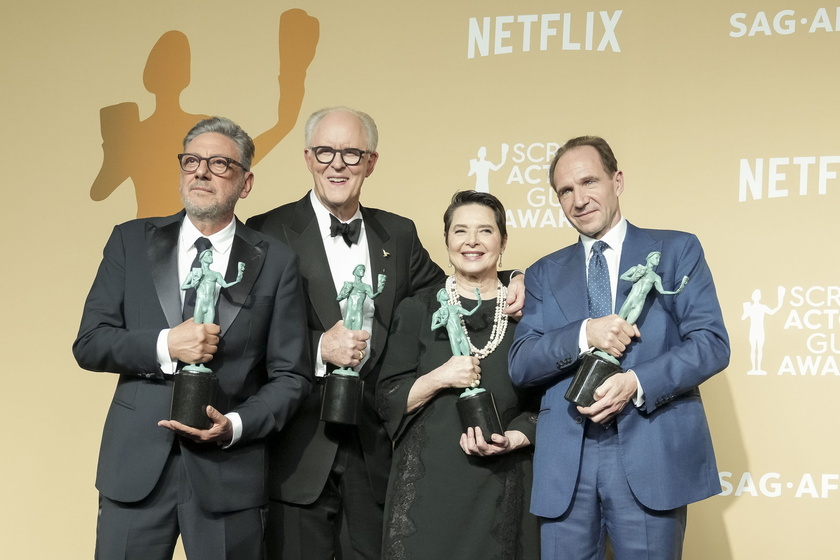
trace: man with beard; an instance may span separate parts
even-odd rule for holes
[[[305,310],[296,256],[291,250],[244,226],[234,215],[235,202],[249,195],[255,178],[249,169],[254,150],[252,139],[229,119],[214,117],[200,122],[186,135],[180,160],[180,193],[185,209],[170,217],[132,220],[115,228],[105,248],[103,259],[86,302],[79,332],[72,349],[81,368],[119,374],[116,391],[104,426],[96,483],[101,496],[95,557],[111,559],[171,559],[179,533],[189,559],[262,559],[262,508],[267,502],[264,437],[282,427],[311,389]],[[183,364],[206,364],[218,378],[215,399],[205,410],[211,424],[208,429],[196,429],[169,419],[174,375]],[[210,268],[226,280],[215,292],[218,323],[196,323],[190,311],[181,308],[192,294],[180,289],[192,268],[196,255],[211,250]]]

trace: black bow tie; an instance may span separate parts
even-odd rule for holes
[[[357,243],[360,235],[362,220],[360,219],[356,219],[348,223],[343,223],[330,213],[331,224],[330,231],[331,236],[334,237],[341,235],[344,239],[348,247],[355,243]]]

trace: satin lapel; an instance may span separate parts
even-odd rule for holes
[[[155,287],[159,302],[170,328],[179,325],[182,321],[182,307],[177,266],[177,245],[181,221],[185,215],[182,211],[170,223],[158,226],[152,220],[146,223],[147,256],[149,260]]]
[[[318,228],[318,224],[308,196],[298,204],[296,216],[291,228],[287,228],[287,237],[289,244],[300,257],[300,271],[304,288],[311,307],[317,316],[322,328],[326,331],[342,318],[335,287],[324,247],[323,237]]]
[[[371,356],[360,373],[364,375],[373,368],[382,354],[388,334],[388,329],[395,306],[396,294],[396,288],[399,283],[397,264],[398,260],[395,256],[399,249],[395,246],[395,242],[383,226],[367,208],[361,207],[367,238],[371,267],[371,281],[375,291],[378,285],[378,275],[383,273],[386,277],[383,292],[374,299],[374,324],[370,346],[371,350]]]
[[[653,239],[643,230],[628,223],[626,236],[623,244],[621,260],[618,273],[619,277],[625,272],[635,265],[645,265],[647,256],[652,251],[661,251],[661,243]],[[616,313],[621,308],[632,287],[632,283],[619,278],[616,292]]]
[[[242,261],[245,265],[245,270],[242,281],[228,288],[221,288],[218,307],[219,321],[222,336],[226,332],[240,311],[260,274],[264,264],[267,247],[265,242],[257,239],[246,238],[242,230],[244,226],[237,220],[237,230],[231,248],[231,252],[225,277],[226,282],[234,281],[238,273],[238,263]]]
[[[578,242],[571,250],[562,252],[555,261],[551,263],[549,287],[560,312],[565,315],[565,322],[569,323],[589,316],[587,293],[585,265],[585,255],[582,242]]]

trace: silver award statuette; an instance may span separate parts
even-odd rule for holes
[[[661,252],[655,251],[648,254],[645,264],[634,265],[619,277],[633,284],[631,290],[617,314],[631,324],[636,323],[642,312],[648,294],[654,288],[662,295],[674,295],[680,293],[688,283],[690,277],[684,276],[678,288],[673,291],[665,291],[660,277],[654,270],[661,260]],[[566,400],[582,407],[588,407],[595,403],[594,394],[595,390],[612,375],[623,371],[617,359],[601,350],[596,349],[582,354],[581,362],[565,395]]]
[[[488,443],[492,443],[491,434],[504,434],[501,423],[492,393],[483,388],[478,387],[479,380],[475,380],[471,387],[467,388],[460,394],[456,404],[463,432],[467,432],[468,428],[480,427],[484,440]],[[446,289],[442,288],[437,295],[437,299],[441,307],[433,314],[431,329],[435,330],[441,327],[445,327],[448,335],[453,356],[467,356],[471,354],[469,340],[461,325],[461,316],[470,316],[479,308],[481,301],[479,289],[475,291],[478,301],[472,311],[467,311],[458,305],[452,305],[449,301],[449,295]]]
[[[354,369],[345,366],[337,369],[328,374],[323,384],[320,417],[322,421],[340,424],[356,425],[360,422],[364,391],[364,381]],[[345,282],[337,297],[337,301],[347,300],[343,322],[344,326],[351,330],[361,330],[363,325],[363,306],[366,298],[374,299],[382,292],[386,279],[385,274],[379,274],[376,292],[362,280],[367,269],[361,264],[356,266],[353,272],[354,280]],[[359,350],[359,368],[365,356],[364,350]]]
[[[206,412],[206,407],[213,403],[217,383],[217,379],[213,371],[203,364],[191,364],[184,367],[175,375],[173,389],[170,418],[188,426],[198,429],[207,429],[213,424]],[[196,289],[194,320],[197,323],[213,323],[215,319],[215,287],[217,283],[223,288],[227,288],[241,281],[246,264],[238,262],[238,274],[236,280],[229,283],[225,281],[221,274],[210,269],[209,264],[213,262],[212,249],[205,249],[199,256],[200,268],[192,268],[181,288],[183,290]]]

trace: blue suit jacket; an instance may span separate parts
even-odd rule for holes
[[[634,495],[645,506],[655,510],[672,509],[720,493],[720,484],[710,435],[698,387],[704,381],[728,366],[729,343],[711,274],[696,236],[682,232],[640,229],[628,224],[619,271],[644,262],[650,251],[661,251],[661,261],[657,269],[665,290],[675,290],[685,274],[691,278],[687,287],[679,295],[659,295],[655,289],[649,295],[637,324],[642,335],[629,346],[622,359],[622,368],[634,370],[644,391],[644,405],[638,409],[629,403],[616,419],[623,468]],[[532,513],[552,519],[566,513],[575,492],[586,422],[575,406],[563,398],[578,364],[578,337],[582,321],[588,316],[584,249],[581,241],[538,260],[526,273],[526,303],[510,354],[510,374],[515,385],[545,387],[537,428]],[[620,308],[633,284],[619,280],[615,309]]]

